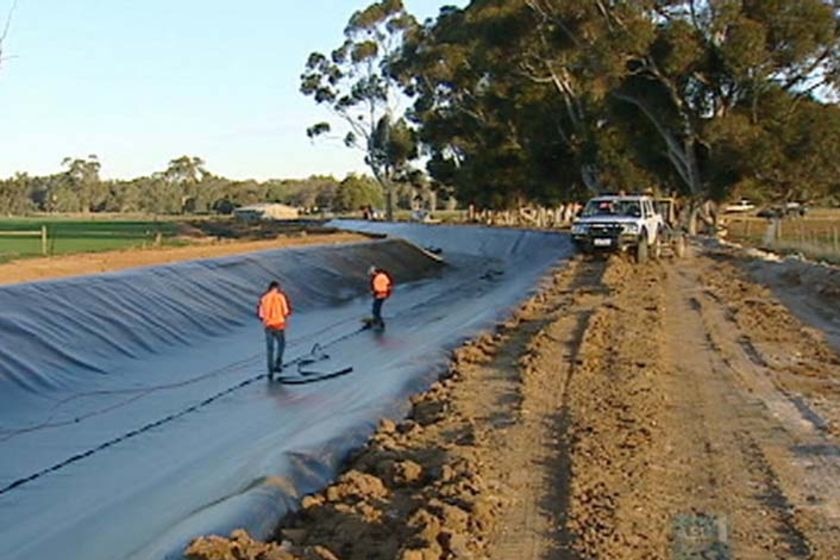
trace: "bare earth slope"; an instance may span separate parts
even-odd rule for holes
[[[339,232],[336,233],[286,237],[263,241],[244,241],[165,248],[88,253],[41,258],[26,259],[0,264],[0,284],[10,284],[115,271],[135,267],[159,265],[188,260],[214,258],[250,252],[292,247],[362,241],[370,238],[353,233]]]
[[[809,558],[840,558],[840,361],[818,332],[803,326],[767,290],[752,283],[725,257],[700,256],[688,260],[636,266],[623,260],[575,261],[558,273],[510,321],[456,352],[450,368],[430,391],[415,398],[410,418],[398,424],[384,420],[373,440],[349,463],[347,472],[324,492],[305,498],[301,512],[285,520],[274,543],[257,543],[241,532],[228,539],[213,537],[197,540],[189,550],[193,558],[419,559],[472,558],[519,559],[554,558],[689,558]]]

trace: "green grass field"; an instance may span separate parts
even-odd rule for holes
[[[163,245],[180,244],[173,239],[177,232],[178,225],[170,221],[156,221],[89,220],[70,218],[33,217],[31,218],[0,218],[0,262],[27,257],[42,256],[42,245],[40,235],[41,225],[47,226],[48,244],[48,254],[54,255],[136,248],[154,244],[159,232]],[[3,236],[3,232],[22,232],[31,230],[33,237]]]

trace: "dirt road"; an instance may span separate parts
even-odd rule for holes
[[[415,398],[410,418],[397,424],[386,420],[338,481],[321,493],[304,498],[301,512],[283,522],[274,543],[259,543],[238,532],[233,539],[205,538],[192,544],[193,558],[403,559],[476,558],[506,559],[581,558],[839,558],[840,548],[840,360],[817,331],[804,327],[768,290],[750,282],[725,254],[635,266],[622,259],[577,261],[557,273],[509,322],[455,352],[450,368],[428,392]]]

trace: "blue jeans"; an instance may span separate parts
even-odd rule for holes
[[[385,300],[384,298],[374,298],[372,308],[372,312],[373,320],[375,324],[384,324],[381,314],[381,310]]]
[[[282,329],[277,329],[265,328],[265,334],[267,354],[267,364],[269,374],[276,370],[282,369],[283,360],[283,356],[285,348],[285,331]],[[276,362],[275,360],[276,353]]]

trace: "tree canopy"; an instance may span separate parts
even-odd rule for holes
[[[315,102],[328,108],[347,130],[343,140],[346,146],[362,150],[366,164],[387,193],[388,215],[392,216],[393,205],[392,184],[400,176],[406,174],[408,162],[417,156],[413,131],[407,127],[399,109],[399,91],[393,69],[401,55],[404,35],[416,26],[416,21],[406,11],[401,0],[382,0],[352,14],[344,31],[344,42],[327,56],[316,51],[310,55],[301,79],[301,93],[313,98]],[[307,131],[308,137],[313,138],[332,132],[332,126],[328,121],[313,124]]]
[[[380,22],[389,9],[399,10],[401,51],[392,51],[376,69],[376,83],[396,84],[412,102],[403,126],[418,142],[434,182],[454,189],[460,200],[497,208],[525,200],[548,202],[580,197],[590,192],[651,189],[680,192],[697,200],[717,200],[745,191],[771,198],[817,198],[840,194],[840,185],[834,158],[840,138],[838,99],[840,88],[840,5],[824,0],[626,0],[582,2],[574,0],[474,0],[464,8],[443,8],[438,17],[416,25],[399,2],[379,2],[356,14],[350,21]],[[362,49],[356,60],[363,60],[380,47],[353,40],[349,39],[331,62],[325,57],[311,58],[309,68],[319,70],[304,77],[304,92],[336,105],[352,106],[365,96],[343,101],[331,88],[351,75],[340,68],[348,49]],[[375,136],[377,121],[367,121],[370,139]]]
[[[340,212],[355,211],[367,206],[375,208],[381,208],[383,201],[383,194],[381,186],[375,181],[367,177],[351,174],[346,177],[338,186],[335,192],[333,203],[333,209]]]
[[[350,174],[343,181],[330,176],[312,176],[304,179],[232,180],[209,172],[203,159],[192,156],[181,156],[170,161],[165,169],[150,175],[127,180],[103,180],[99,174],[101,164],[96,155],[83,157],[66,157],[62,163],[63,171],[50,175],[36,177],[21,172],[7,179],[0,179],[0,215],[21,215],[36,211],[45,212],[78,213],[96,212],[166,214],[170,215],[193,214],[229,214],[238,206],[266,202],[277,202],[315,212],[322,210],[356,211],[362,206],[371,205],[380,209],[384,199],[381,187],[372,177]]]

